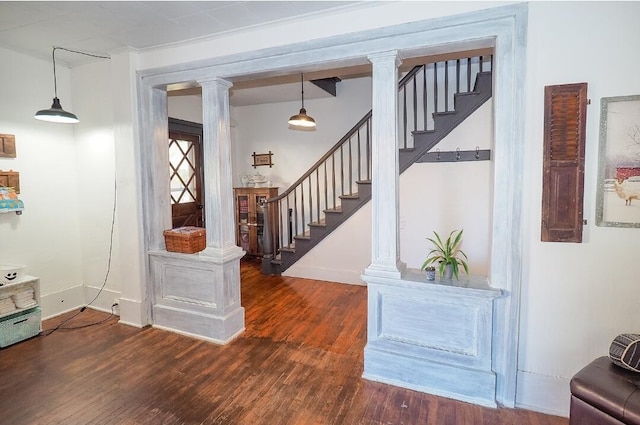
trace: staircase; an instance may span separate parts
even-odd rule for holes
[[[275,208],[279,210],[278,230],[270,228],[267,219],[264,228],[262,272],[266,274],[280,274],[298,260],[371,199],[371,110],[335,145],[289,188],[277,197],[268,200],[263,207],[268,210]],[[415,66],[399,83],[399,164],[401,173],[416,162],[492,96],[492,56],[475,56]],[[276,240],[272,235],[279,235]]]

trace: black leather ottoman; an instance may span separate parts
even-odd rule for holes
[[[640,425],[640,374],[617,366],[615,366],[608,357],[604,356],[596,359],[581,370],[571,379],[570,425],[596,425],[623,424]]]

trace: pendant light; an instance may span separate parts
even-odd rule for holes
[[[34,116],[34,118],[44,121],[60,123],[77,123],[79,120],[76,115],[63,109],[59,99],[57,96],[57,83],[55,59],[55,51],[59,49],[88,56],[100,58],[109,59],[109,57],[95,55],[78,51],[57,47],[53,47],[52,55],[53,63],[54,89],[54,95],[53,102],[50,108],[48,109],[39,110]]]
[[[301,87],[302,89],[301,94],[302,106],[298,114],[290,117],[288,123],[293,129],[300,128],[311,129],[316,127],[316,123],[314,119],[306,114],[306,110],[304,107],[304,94],[303,79],[303,75],[301,72]]]

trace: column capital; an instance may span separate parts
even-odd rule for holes
[[[376,63],[380,63],[387,62],[391,60],[395,60],[395,66],[398,67],[402,63],[402,59],[401,59],[397,50],[390,51],[373,53],[367,56],[367,58],[372,64]]]
[[[223,87],[227,89],[231,88],[233,85],[231,82],[220,77],[211,77],[207,78],[204,78],[196,80],[202,88],[207,87],[219,86]]]

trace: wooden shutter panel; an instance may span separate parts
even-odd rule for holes
[[[585,140],[586,124],[587,83],[545,86],[544,145],[542,215],[542,241],[559,242],[582,242]]]

